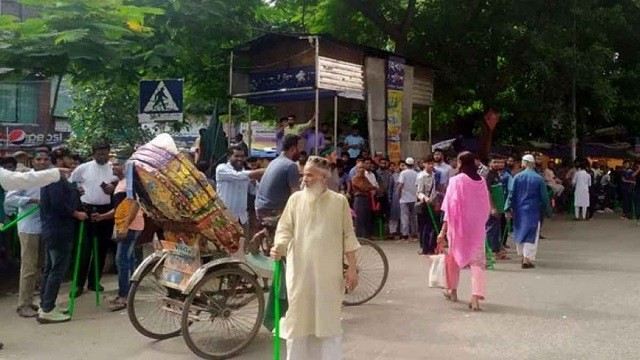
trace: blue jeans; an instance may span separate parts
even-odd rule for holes
[[[502,216],[495,217],[490,215],[488,220],[486,224],[486,234],[488,243],[493,253],[500,251],[502,244]]]
[[[136,264],[135,251],[135,244],[137,239],[141,232],[142,231],[129,230],[126,238],[119,241],[117,245],[116,263],[118,274],[118,284],[119,288],[118,292],[118,296],[125,297],[128,295],[130,282],[131,277],[135,269]]]
[[[41,302],[39,307],[45,312],[49,312],[54,309],[61,284],[64,279],[70,260],[73,247],[73,242],[69,241],[65,242],[59,242],[53,247],[49,246],[49,241],[45,241],[45,252],[46,256],[44,269],[42,275],[40,291]]]

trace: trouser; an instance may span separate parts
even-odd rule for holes
[[[471,272],[471,280],[472,294],[482,300],[485,298],[486,284],[486,257],[483,246],[483,250],[479,252],[469,265]],[[460,269],[452,255],[448,255],[445,262],[446,266],[446,271],[447,287],[452,290],[457,290],[459,285]]]
[[[117,245],[116,262],[118,273],[118,288],[119,286],[118,295],[120,297],[126,297],[129,291],[129,286],[131,277],[135,269],[136,263],[135,247],[136,241],[141,232],[142,231],[129,230],[125,239],[120,240]]]
[[[579,218],[585,219],[587,216],[587,207],[575,206],[575,218],[577,219],[581,219]]]
[[[287,360],[342,360],[342,337],[318,337],[311,335],[309,336],[287,340]]]
[[[623,189],[621,195],[622,199],[623,215],[630,217],[633,215],[633,209],[634,193],[632,190],[628,189]]]
[[[536,260],[537,250],[540,234],[540,225],[539,223],[534,243],[527,243],[523,242],[517,244],[516,249],[517,247],[517,254],[529,260],[534,261]]]
[[[40,245],[40,234],[35,234],[19,233],[20,244],[21,248],[21,262],[19,288],[18,307],[28,306],[33,304],[33,295],[38,276],[41,270],[38,266],[39,251]]]
[[[502,215],[494,216],[490,215],[488,220],[486,224],[486,232],[487,240],[492,252],[496,253],[500,251],[502,246]]]
[[[403,236],[410,236],[418,233],[417,224],[417,219],[415,213],[415,202],[410,202],[406,203],[400,203],[400,208],[401,216],[400,220],[401,224],[401,232]]]
[[[368,238],[371,236],[372,222],[372,212],[370,199],[368,196],[358,195],[354,199],[354,210],[356,215],[355,224],[356,229],[355,229],[357,237]]]
[[[434,225],[428,210],[425,205],[423,212],[417,215],[418,223],[418,229],[420,237],[420,245],[421,249],[424,254],[429,254],[434,253],[437,245],[436,237],[437,235],[435,231]],[[433,217],[437,219],[435,212]]]
[[[42,280],[40,288],[40,308],[45,312],[49,312],[54,309],[61,284],[70,261],[73,243],[70,239],[61,239],[49,239],[45,245],[46,256],[44,269],[42,275]],[[51,244],[57,244],[52,247]]]
[[[94,222],[89,219],[85,221],[85,234],[82,246],[79,273],[77,285],[78,290],[83,289],[86,281],[89,289],[95,289],[99,284],[101,276],[105,263],[106,254],[109,248],[113,243],[111,239],[113,234],[114,220],[106,220],[98,222]],[[94,212],[101,213],[105,213],[110,211],[112,207],[108,205],[103,206],[83,205],[90,214]],[[97,239],[97,260],[93,255],[93,241],[94,235]],[[94,272],[95,262],[97,261],[98,271],[98,283],[96,284]]]

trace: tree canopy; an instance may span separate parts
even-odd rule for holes
[[[23,0],[23,4],[34,7],[41,16],[22,23],[0,16],[1,62],[3,67],[34,70],[45,75],[71,74],[78,83],[94,79],[115,79],[114,85],[125,87],[143,78],[176,77],[185,78],[187,111],[201,115],[210,112],[215,98],[224,98],[227,92],[229,51],[233,46],[270,32],[289,33],[325,33],[343,40],[395,51],[414,60],[431,65],[435,73],[435,126],[443,131],[469,134],[478,130],[484,109],[495,108],[501,113],[501,121],[496,131],[496,140],[507,144],[535,138],[565,144],[571,136],[574,94],[579,137],[591,138],[597,128],[621,124],[632,134],[640,133],[640,102],[636,99],[640,89],[640,3],[636,0],[527,1],[511,0],[480,1],[476,0],[235,0]]]

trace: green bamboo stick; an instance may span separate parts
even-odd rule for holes
[[[504,231],[503,236],[502,242],[505,243],[509,233],[511,229],[511,220],[507,219],[506,222]]]
[[[490,247],[486,238],[485,239],[485,250],[488,263],[488,267],[490,270],[494,270],[495,259],[492,251]]]
[[[95,306],[98,307],[100,306],[100,269],[98,257],[98,240],[96,234],[93,237],[93,256],[95,283]]]
[[[274,360],[280,360],[280,303],[281,265],[281,261],[279,260],[275,262],[273,285],[274,296],[275,300],[274,319],[274,324],[275,328],[273,344],[274,348],[273,353]]]
[[[440,230],[437,224],[432,208],[430,204],[427,204],[427,208],[433,225],[435,232],[439,234]]]
[[[21,213],[12,221],[4,225],[0,228],[0,231],[3,232],[14,226],[20,221],[29,216],[30,216],[38,210],[39,210],[39,206],[34,206],[34,207],[26,211]]]
[[[77,285],[79,273],[81,253],[82,251],[82,246],[84,235],[84,221],[81,221],[79,227],[77,244],[76,255],[74,265],[73,279],[72,281],[70,297],[69,312],[70,317],[73,317],[74,314],[76,294],[78,290],[78,286]]]

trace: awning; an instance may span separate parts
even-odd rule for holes
[[[253,105],[272,105],[284,102],[307,101],[313,101],[315,98],[315,90],[311,89],[298,90],[296,89],[283,89],[279,91],[259,94],[248,94],[234,95],[234,97],[239,97],[247,99],[248,102]],[[364,94],[355,92],[340,92],[328,90],[319,90],[319,98],[331,98],[338,97],[350,99],[354,99],[364,101]]]

